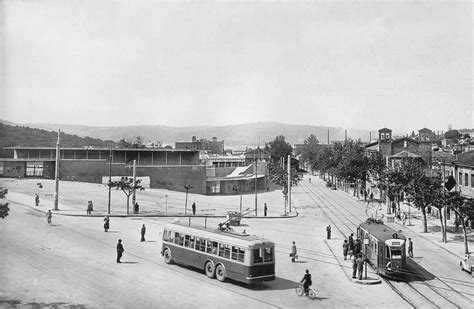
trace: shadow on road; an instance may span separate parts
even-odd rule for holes
[[[294,289],[298,284],[299,283],[282,278],[276,277],[274,281],[270,281],[261,283],[252,284],[248,284],[240,282],[228,280],[230,281],[234,284],[240,286],[244,288],[253,290],[257,291],[272,290],[285,290]]]
[[[411,259],[407,257],[406,270],[402,273],[397,275],[391,276],[383,276],[389,279],[394,281],[409,282],[416,282],[429,281],[435,279],[435,276],[420,265]]]

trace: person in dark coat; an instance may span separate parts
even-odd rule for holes
[[[329,224],[326,228],[327,234],[327,238],[328,240],[331,239],[331,227]]]
[[[352,278],[355,279],[356,279],[357,271],[357,261],[356,263],[357,258],[355,255],[353,258],[353,263],[352,267],[353,269]]]
[[[40,200],[39,195],[37,194],[35,194],[35,205],[38,206],[39,206]]]
[[[52,225],[52,214],[51,210],[47,210],[49,211],[46,213],[47,223],[48,225]]]
[[[192,212],[194,216],[196,213],[196,207],[195,202],[193,202],[192,207]]]
[[[358,279],[361,280],[362,280],[362,277],[364,265],[364,260],[361,253],[359,253],[357,260],[356,258],[356,263],[358,271]]]
[[[295,260],[297,257],[297,249],[295,243],[295,241],[293,241],[292,246],[292,250],[290,255],[291,257],[291,261],[294,262],[295,262]]]
[[[145,224],[143,224],[141,230],[141,242],[144,242],[145,241],[145,237],[146,229]]]
[[[354,255],[357,256],[360,252],[361,254],[361,248],[362,246],[361,241],[358,237],[354,243]]]
[[[349,249],[349,245],[347,240],[344,240],[344,242],[342,246],[343,248],[343,252],[344,260],[346,260],[348,253]]]
[[[121,258],[124,251],[123,245],[122,244],[122,240],[120,239],[118,239],[118,242],[116,247],[117,253],[117,257],[116,261],[117,263],[121,263]]]
[[[93,210],[93,205],[92,201],[88,201],[87,210],[87,215],[91,215]]]
[[[110,227],[109,223],[110,221],[109,217],[107,216],[105,216],[104,221],[104,231],[107,232],[108,232],[108,231]]]
[[[412,238],[408,238],[408,251],[409,257],[413,258],[413,243],[411,239]]]
[[[349,254],[351,258],[353,255],[354,246],[353,233],[350,234],[352,235],[350,235],[348,240],[349,250]]]
[[[267,216],[267,205],[268,204],[264,203],[264,216]]]
[[[308,287],[312,285],[311,274],[310,274],[308,269],[307,269],[305,274],[301,281],[299,282],[303,284],[305,296],[306,295],[308,294]]]

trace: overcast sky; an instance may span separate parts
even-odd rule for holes
[[[410,132],[424,127],[445,131],[450,123],[454,128],[473,127],[472,1],[445,2],[427,1],[308,1],[298,4],[290,3],[238,1],[223,3],[168,3],[157,1],[107,1],[103,0],[77,1],[30,1],[1,1],[1,51],[0,118],[19,123],[62,123],[101,126],[148,124],[176,126],[219,125],[274,121],[292,124],[322,125],[364,129],[391,128],[397,132]]]

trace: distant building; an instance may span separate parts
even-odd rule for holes
[[[200,150],[204,150],[214,154],[223,154],[224,152],[224,140],[218,141],[216,137],[213,137],[212,140],[202,139],[196,140],[196,136],[192,136],[192,141],[188,142],[175,142],[175,149],[185,149]]]

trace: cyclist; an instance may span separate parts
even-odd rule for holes
[[[301,281],[301,282],[303,285],[305,295],[308,295],[308,287],[312,285],[311,276],[308,269],[307,269],[305,274]]]

